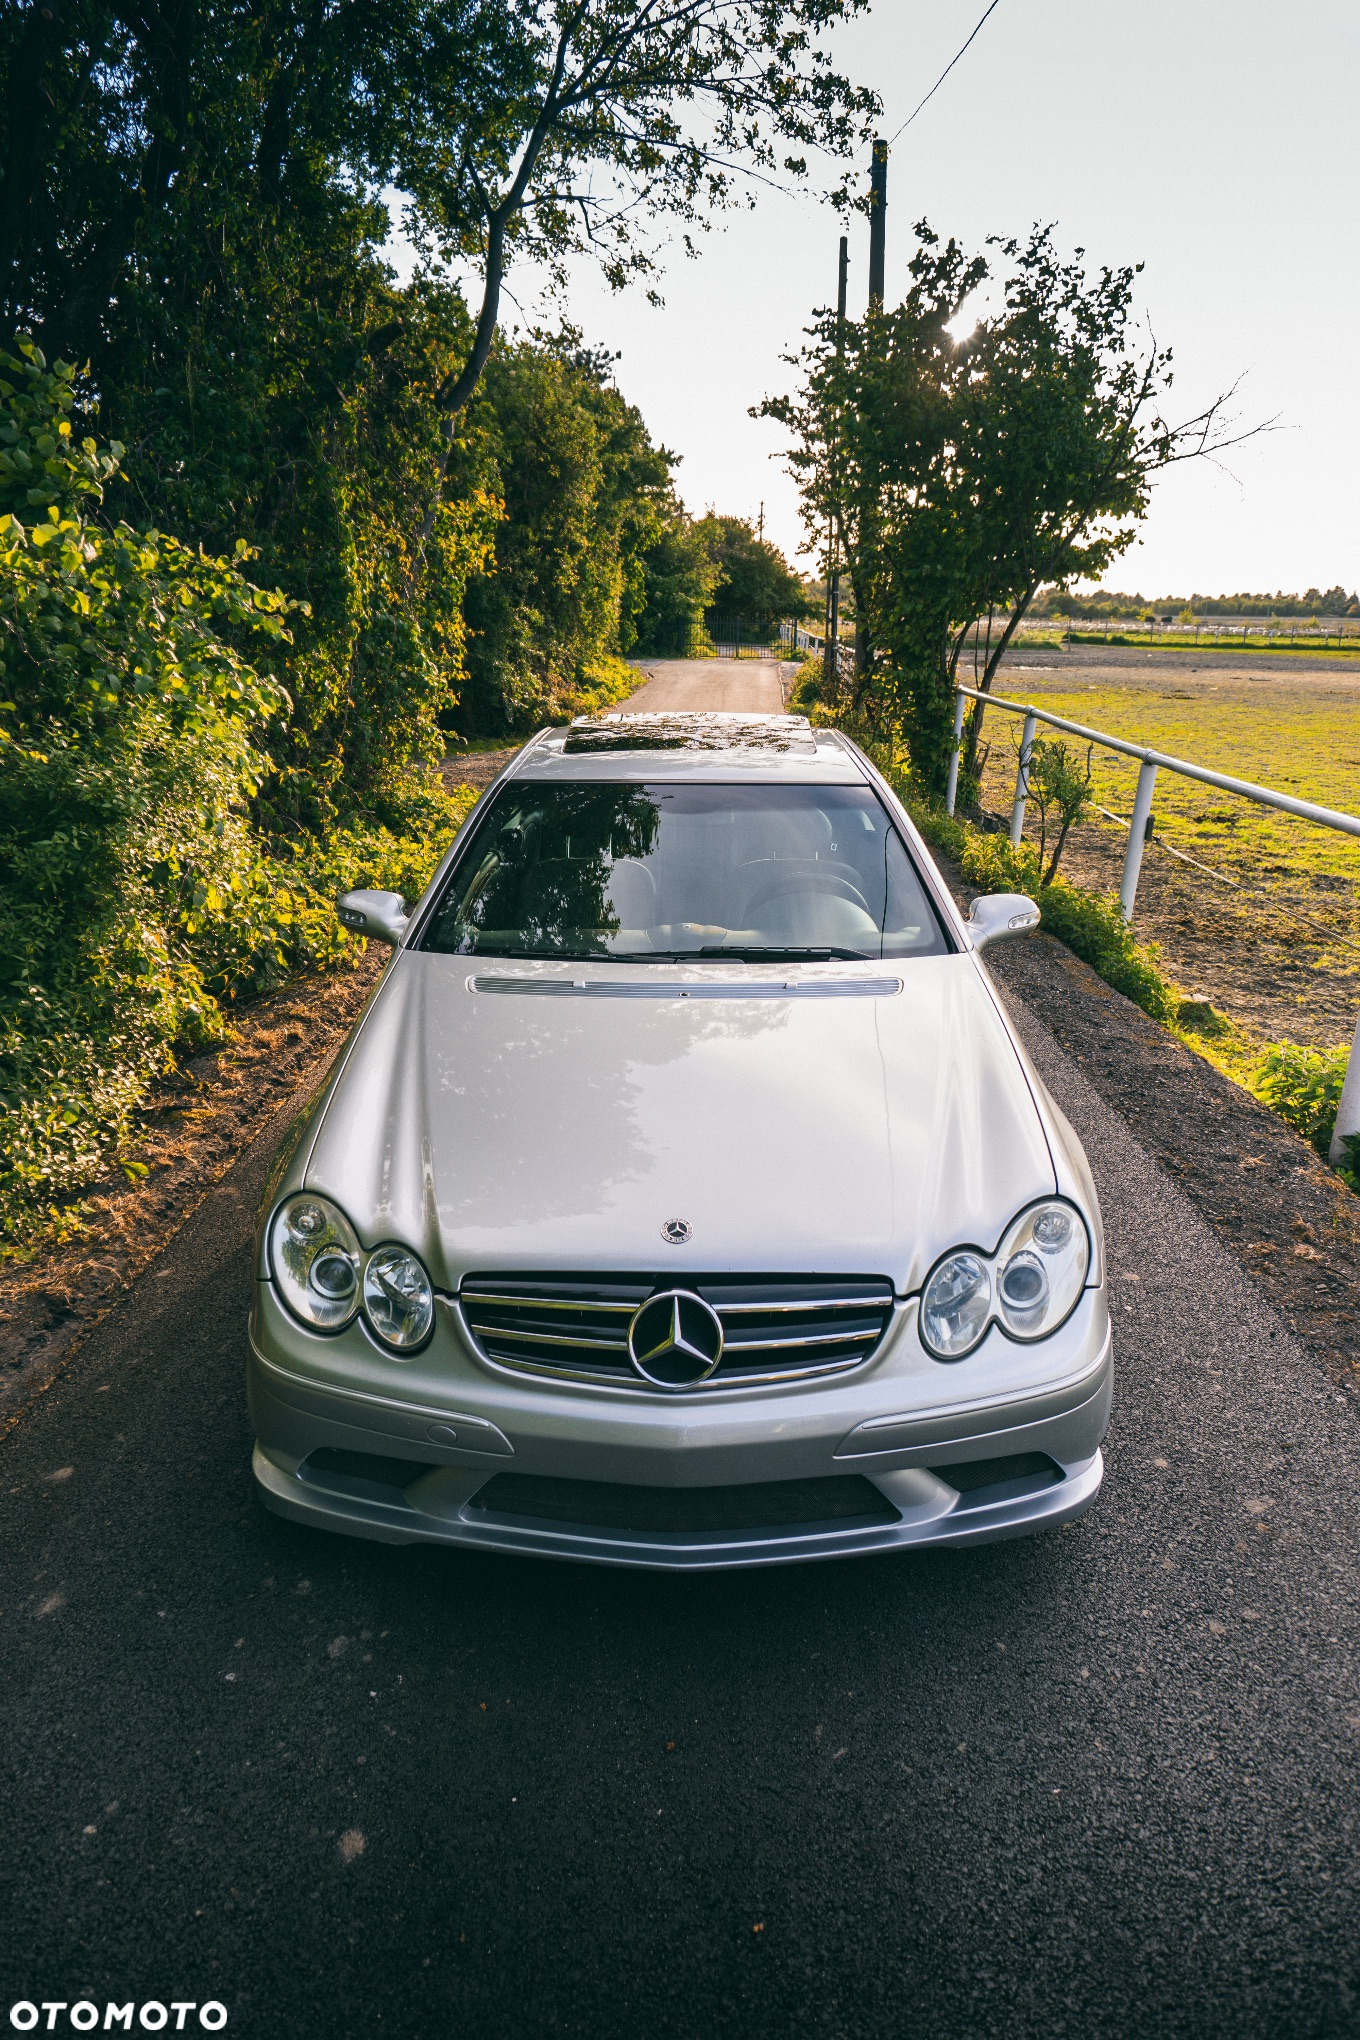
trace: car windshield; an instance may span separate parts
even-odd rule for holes
[[[509,782],[494,798],[448,881],[419,946],[442,953],[566,958],[795,960],[902,957],[944,953],[948,945],[906,850],[874,793],[865,786]]]

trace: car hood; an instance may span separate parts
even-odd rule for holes
[[[716,970],[575,965],[575,976],[632,990],[621,996],[562,993],[572,966],[509,965],[517,986],[506,996],[478,990],[469,959],[407,951],[396,958],[335,1083],[313,1140],[305,1182],[342,1205],[367,1245],[394,1238],[419,1249],[439,1287],[451,1289],[471,1270],[642,1270],[667,1277],[712,1272],[867,1274],[890,1277],[900,1293],[917,1288],[941,1251],[964,1242],[990,1249],[1019,1206],[1055,1190],[1054,1163],[1021,1060],[971,955],[918,959],[869,974],[901,989],[888,995],[837,995],[830,987],[867,976],[862,967],[802,970],[818,996],[769,995],[793,973],[759,966],[721,973],[723,987],[752,985],[752,995],[678,997],[682,985],[713,992]],[[688,1245],[667,1245],[661,1227],[680,1218],[692,1228]]]

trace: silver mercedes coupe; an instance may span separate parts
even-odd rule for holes
[[[867,757],[842,735],[795,717],[620,714],[544,731],[525,747],[472,813],[414,909],[391,893],[348,893],[341,920],[394,952],[323,1093],[280,1155],[262,1211],[248,1364],[255,1475],[266,1506],[299,1522],[389,1542],[426,1542],[656,1568],[715,1568],[979,1542],[1036,1531],[1080,1515],[1100,1486],[1113,1372],[1100,1217],[1084,1153],[1018,1041],[978,952],[1037,924],[1037,908],[1021,895],[985,896],[962,918],[907,814]]]

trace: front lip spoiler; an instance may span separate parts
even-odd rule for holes
[[[256,1444],[252,1467],[265,1505],[278,1514],[301,1523],[387,1543],[453,1545],[487,1552],[665,1571],[710,1571],[794,1563],[819,1558],[850,1557],[929,1546],[956,1547],[1022,1536],[1075,1519],[1093,1504],[1103,1479],[1104,1459],[1098,1448],[1091,1458],[1063,1468],[1065,1479],[1038,1492],[969,1510],[956,1505],[922,1520],[920,1512],[909,1510],[897,1524],[839,1528],[827,1526],[763,1537],[694,1536],[630,1533],[610,1535],[520,1518],[489,1518],[463,1507],[440,1519],[415,1510],[323,1491],[278,1467]]]

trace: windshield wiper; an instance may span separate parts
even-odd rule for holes
[[[854,949],[831,946],[732,946],[709,945],[691,949],[651,950],[644,952],[613,952],[606,960],[617,962],[679,961],[691,962],[730,961],[753,962],[796,962],[842,960],[875,960]]]
[[[478,948],[470,951],[460,951],[456,953],[478,958],[487,958],[497,960],[527,960],[551,962],[587,962],[600,963],[614,960],[607,951],[575,952],[555,949],[495,948]]]
[[[729,958],[747,962],[775,962],[853,960],[870,960],[865,953],[848,947],[828,946],[744,946],[703,948],[698,954],[703,957]]]

